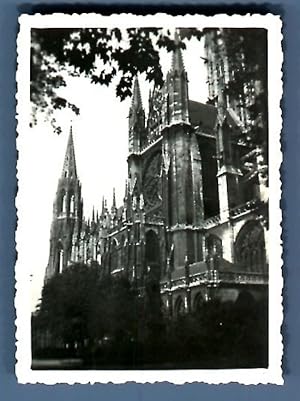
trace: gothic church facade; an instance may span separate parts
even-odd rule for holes
[[[132,102],[129,113],[128,156],[128,178],[125,184],[124,199],[122,206],[117,206],[114,194],[111,208],[103,199],[101,212],[94,212],[90,222],[83,217],[83,200],[81,196],[81,184],[77,174],[73,136],[70,132],[63,168],[53,206],[53,219],[50,238],[50,255],[45,277],[46,281],[75,263],[96,264],[102,274],[119,275],[124,273],[142,292],[148,280],[155,283],[153,291],[159,290],[164,311],[174,316],[199,308],[203,302],[216,298],[222,301],[236,301],[241,293],[247,291],[256,300],[267,296],[268,272],[266,205],[261,199],[262,185],[258,180],[244,183],[241,160],[248,150],[238,141],[242,128],[240,120],[223,95],[223,87],[219,84],[216,105],[203,104],[190,99],[188,92],[188,78],[184,66],[181,50],[177,47],[172,56],[172,64],[162,89],[155,88],[150,92],[148,112],[146,117],[142,102],[138,78],[134,83]]]

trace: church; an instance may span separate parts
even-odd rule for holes
[[[187,74],[185,70],[182,52],[179,46],[173,51],[171,65],[162,88],[154,87],[149,96],[149,110],[146,116],[142,102],[138,78],[134,82],[131,106],[129,112],[128,143],[128,178],[125,185],[123,205],[116,205],[115,195],[111,206],[103,199],[101,211],[94,211],[91,221],[84,218],[81,184],[76,167],[76,150],[71,129],[53,207],[53,218],[50,236],[50,253],[45,277],[45,281],[76,263],[98,266],[101,274],[124,275],[143,293],[146,284],[150,279],[154,292],[159,291],[163,311],[175,317],[186,312],[195,311],[204,303],[212,299],[235,302],[242,293],[247,293],[256,301],[268,298],[268,234],[266,192],[266,183],[259,175],[248,180],[242,163],[250,150],[240,139],[248,117],[236,109],[233,101],[224,94],[224,87],[229,73],[224,54],[218,53],[212,45],[214,37],[207,35],[205,47],[207,57],[209,89],[215,101],[205,104],[189,99]]]

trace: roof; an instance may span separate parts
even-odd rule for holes
[[[212,134],[214,133],[214,131],[217,119],[217,108],[214,106],[190,100],[189,103],[189,113],[190,121],[193,126],[199,126],[205,132]]]

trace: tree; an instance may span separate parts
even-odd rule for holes
[[[200,40],[203,36],[212,31],[218,32],[216,40],[221,38],[225,46],[231,72],[230,79],[225,88],[225,94],[241,100],[241,106],[248,110],[251,122],[240,139],[248,146],[249,152],[244,157],[243,170],[250,181],[256,175],[261,182],[267,182],[268,146],[267,68],[267,33],[265,29],[229,28],[220,30],[209,28],[202,30],[192,28],[177,29],[178,35],[175,41],[173,32],[160,28],[131,28],[126,30],[101,28],[69,29],[32,29],[31,42],[31,82],[32,124],[36,123],[37,116],[41,111],[51,123],[55,131],[60,134],[61,130],[55,119],[54,110],[68,108],[78,115],[80,111],[77,106],[59,95],[59,88],[66,86],[66,76],[85,76],[94,84],[107,85],[116,84],[116,95],[121,101],[132,95],[133,78],[139,73],[145,73],[146,79],[161,87],[163,79],[160,63],[160,49],[171,51],[177,46],[185,49],[187,41],[194,37]],[[250,104],[244,104],[245,92],[250,86],[252,91],[252,100]]]
[[[88,266],[81,264],[74,264],[60,274],[53,276],[45,285],[42,292],[42,298],[40,307],[33,319],[33,324],[32,328],[34,337],[36,331],[50,332],[54,346],[61,344],[72,346],[76,343],[80,346],[96,343],[105,337],[119,342],[125,338],[131,338],[136,336],[138,322],[139,318],[137,308],[137,293],[125,277],[114,277],[100,275],[99,267]]]
[[[90,28],[86,29],[32,29],[31,42],[31,101],[33,105],[33,115],[32,124],[36,123],[37,111],[43,111],[56,129],[57,133],[61,132],[54,119],[54,109],[70,108],[74,113],[79,114],[77,106],[71,103],[66,99],[58,95],[58,89],[66,85],[66,74],[88,77],[94,84],[110,85],[115,77],[119,80],[116,86],[116,95],[122,100],[131,95],[132,91],[133,78],[139,73],[145,73],[147,80],[161,86],[163,82],[163,78],[160,63],[160,55],[159,50],[163,48],[170,52],[177,46],[185,48],[184,40],[188,40],[192,37],[202,38],[202,31],[195,29],[180,29],[180,41],[175,40],[171,31],[160,28],[131,28],[126,30],[101,28]]]
[[[42,299],[38,315],[41,327],[41,329],[48,329],[55,341],[71,344],[77,343],[82,345],[84,340],[90,338],[89,326],[89,322],[91,306],[95,301],[97,290],[97,284],[99,276],[98,269],[79,264],[71,266],[61,274],[55,276],[48,281],[45,285],[42,292]]]

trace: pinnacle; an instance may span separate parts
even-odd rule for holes
[[[142,99],[141,94],[138,77],[136,75],[134,82],[133,89],[132,102],[131,106],[135,108],[142,108]]]
[[[116,199],[115,192],[115,188],[113,188],[113,195],[112,207],[111,209],[113,213],[116,209]]]
[[[180,72],[185,70],[183,60],[181,49],[179,46],[180,42],[180,40],[179,35],[177,30],[175,30],[174,38],[175,48],[172,55],[172,63],[171,70],[174,71],[178,71]]]
[[[226,103],[226,99],[224,91],[225,90],[224,86],[224,80],[222,76],[219,80],[218,87],[218,111],[221,118],[222,119],[224,119],[226,108],[227,110]]]

